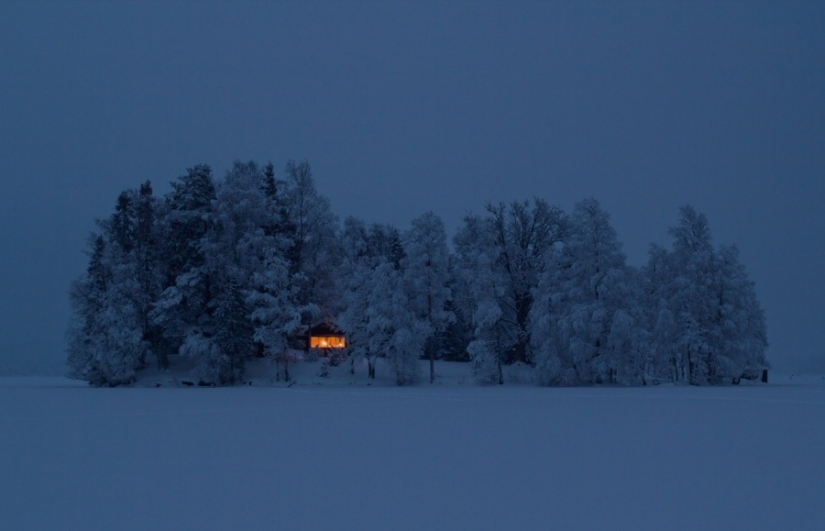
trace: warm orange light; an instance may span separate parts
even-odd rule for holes
[[[310,348],[333,349],[341,349],[346,347],[346,341],[344,337],[332,336],[312,336],[310,339]]]

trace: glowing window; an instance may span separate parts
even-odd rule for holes
[[[311,336],[310,341],[310,348],[331,349],[341,349],[346,347],[346,341],[345,337],[339,336]]]

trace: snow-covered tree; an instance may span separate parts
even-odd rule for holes
[[[738,382],[741,377],[755,378],[761,370],[769,366],[765,356],[768,345],[766,319],[756,295],[755,283],[749,279],[745,267],[740,263],[738,249],[734,246],[722,246],[718,251],[720,270],[719,281],[715,287],[719,298],[718,327],[720,349],[719,356],[720,376],[730,377],[733,382]]]
[[[454,239],[456,254],[457,291],[461,308],[471,319],[473,330],[472,339],[468,345],[467,350],[473,362],[475,375],[484,383],[503,383],[503,371],[504,355],[508,345],[512,344],[513,335],[509,332],[513,325],[502,319],[503,312],[501,306],[506,290],[506,276],[494,266],[499,250],[495,244],[489,220],[475,216],[466,216],[464,225]]]
[[[163,245],[162,251],[165,261],[167,286],[174,284],[178,276],[203,264],[203,253],[200,247],[201,240],[208,231],[212,208],[212,203],[215,198],[215,185],[211,169],[208,165],[200,164],[188,169],[186,174],[180,177],[172,184],[173,192],[167,196],[163,210],[161,241]]]
[[[343,259],[337,270],[337,287],[341,295],[338,321],[347,334],[351,368],[354,373],[356,359],[367,360],[369,378],[375,378],[375,360],[382,353],[370,351],[370,347],[367,314],[373,271],[385,258],[371,246],[367,225],[363,221],[349,216],[345,221],[340,237]]]
[[[100,234],[92,234],[89,239],[90,255],[89,264],[85,273],[73,282],[70,291],[71,316],[67,333],[67,359],[68,375],[73,378],[84,380],[91,384],[104,385],[108,382],[105,374],[97,366],[95,359],[97,347],[99,328],[97,324],[97,317],[102,308],[107,287],[111,282],[111,273],[104,263],[104,254],[106,250],[106,242]]]
[[[713,248],[709,226],[706,217],[689,206],[681,207],[679,224],[669,230],[674,240],[672,252],[653,246],[645,273],[651,316],[652,343],[659,366],[668,366],[672,380],[700,384],[737,381],[744,375],[750,375],[766,366],[765,354],[767,339],[764,315],[756,297],[754,286],[738,259],[738,253],[734,247]]]
[[[89,266],[85,274],[73,283],[70,293],[72,312],[68,333],[68,376],[86,381],[95,386],[114,386],[131,383],[146,356],[149,346],[144,337],[139,308],[131,296],[137,289],[137,283],[129,263],[122,260],[122,256],[108,244],[102,235],[93,235],[90,241],[92,247]]]
[[[343,293],[342,302],[343,310],[339,316],[339,322],[342,328],[346,331],[350,356],[351,370],[354,371],[355,363],[358,359],[366,360],[368,364],[368,378],[375,378],[375,361],[382,352],[371,350],[369,323],[367,312],[369,305],[369,294],[373,268],[362,262],[351,264],[347,264],[348,274],[341,276],[340,285]]]
[[[425,344],[425,354],[430,362],[430,384],[435,380],[436,335],[444,330],[447,325],[455,319],[454,314],[446,307],[452,296],[448,285],[449,277],[449,253],[446,243],[446,235],[442,220],[432,212],[428,212],[412,221],[411,229],[404,234],[404,245],[405,257],[402,263],[405,288],[410,309],[414,317],[420,321],[418,327],[423,335],[422,339]]]
[[[283,220],[277,194],[272,195],[270,171],[262,172],[254,162],[245,163],[237,161],[222,181],[218,182],[208,231],[201,244],[204,255],[203,269],[210,281],[211,300],[199,331],[202,341],[212,340],[217,348],[201,349],[206,356],[203,360],[209,370],[210,381],[224,384],[237,382],[241,376],[245,360],[254,352],[256,342],[264,354],[286,361],[287,338],[296,331],[300,321],[301,310],[296,303],[296,290],[288,274],[286,252],[292,242],[280,227]],[[288,365],[284,365],[285,377],[289,379]],[[220,361],[209,359],[216,352]]]
[[[219,356],[219,350],[207,344],[212,340],[209,319],[213,311],[213,281],[206,263],[204,244],[212,222],[215,185],[210,166],[198,164],[172,184],[173,190],[166,200],[161,212],[159,234],[165,279],[163,291],[153,305],[150,316],[153,325],[159,328],[168,354],[187,354],[197,359],[198,375],[208,377],[210,382],[219,383],[213,377],[216,373],[205,368],[219,366],[220,362],[208,358]]]
[[[577,204],[571,217],[567,241],[561,246],[550,250],[546,257],[547,263],[535,293],[536,300],[531,313],[533,328],[532,337],[536,351],[536,369],[539,380],[550,385],[568,385],[598,383],[635,383],[641,381],[643,368],[640,353],[645,338],[644,321],[639,305],[636,277],[628,267],[608,215],[595,199],[587,199]]]
[[[339,286],[343,294],[342,299],[343,310],[338,321],[347,333],[353,360],[360,358],[367,360],[369,377],[375,378],[375,365],[377,358],[386,358],[395,371],[398,385],[414,384],[418,377],[418,360],[423,352],[428,331],[423,321],[417,317],[411,306],[405,284],[405,277],[401,267],[405,259],[399,232],[394,227],[375,224],[368,227],[362,222],[349,217],[345,222],[342,237],[344,258],[339,270]]]
[[[301,327],[302,315],[307,312],[311,314],[315,311],[315,307],[302,307],[297,304],[297,290],[290,283],[287,261],[281,254],[273,250],[269,250],[260,271],[255,272],[251,278],[250,291],[246,301],[251,309],[250,319],[254,327],[253,339],[265,355],[271,356],[277,361],[283,361],[284,379],[290,381],[288,349],[290,337],[294,336]]]
[[[203,343],[214,342],[214,349],[210,346],[201,350],[202,356],[196,359],[198,378],[211,383],[232,384],[238,381],[242,374],[245,359],[252,353],[253,327],[247,302],[251,275],[261,267],[261,257],[256,248],[265,245],[264,239],[263,228],[269,220],[270,213],[266,209],[266,197],[262,188],[263,176],[256,164],[237,161],[223,179],[217,182],[207,233],[202,237],[200,245],[204,258],[201,273],[208,279],[210,299],[197,331]]]
[[[69,373],[94,385],[117,385],[130,382],[137,371],[145,366],[147,358],[152,352],[159,354],[157,331],[151,324],[149,316],[153,300],[161,291],[161,281],[156,264],[158,253],[155,236],[156,229],[154,212],[157,201],[152,195],[151,184],[147,181],[137,190],[126,190],[119,195],[113,213],[109,218],[96,221],[101,232],[90,239],[90,263],[86,273],[73,283],[70,293],[72,316],[69,332]]]
[[[544,254],[564,238],[567,222],[564,213],[539,198],[531,202],[515,202],[509,206],[488,204],[486,216],[467,215],[464,224],[455,237],[457,286],[465,314],[472,315],[474,338],[468,348],[482,380],[496,380],[503,384],[502,363],[531,362],[529,350],[531,329],[528,317],[534,300],[532,293],[545,266]]]
[[[181,269],[173,282],[154,304],[153,317],[167,337],[176,338],[179,352],[194,358],[196,377],[205,382],[224,385],[236,383],[241,377],[246,359],[258,349],[269,355],[282,357],[286,346],[284,336],[294,331],[293,321],[297,312],[285,254],[292,242],[284,226],[284,215],[277,185],[270,171],[263,171],[253,162],[244,163],[237,161],[223,179],[215,183],[203,168],[196,167],[176,185],[166,217],[168,231],[190,241],[170,243],[188,253],[187,259],[171,265]],[[211,195],[202,191],[211,188]]]
[[[391,263],[383,262],[375,268],[369,282],[368,304],[366,310],[366,328],[369,335],[369,352],[383,353],[395,370],[398,384],[403,385],[414,383],[417,379],[417,362],[423,350],[423,335],[418,328],[421,324],[410,310],[404,288],[401,273]]]
[[[89,271],[72,286],[73,316],[69,332],[70,372],[75,375],[85,374],[98,385],[127,382],[134,371],[143,368],[150,353],[155,353],[160,369],[168,367],[168,354],[185,354],[195,359],[195,375],[206,383],[231,384],[238,381],[250,352],[283,358],[289,338],[297,333],[302,320],[313,321],[321,308],[330,314],[338,305],[333,272],[339,261],[335,221],[327,200],[316,192],[308,164],[288,164],[286,181],[277,179],[271,163],[262,169],[254,163],[236,162],[223,179],[214,180],[210,166],[196,165],[172,184],[172,191],[162,203],[153,197],[150,182],[120,194],[111,218],[98,222],[102,233],[95,239]],[[118,360],[130,368],[106,369]],[[115,321],[121,325],[104,333]]]
[[[298,288],[298,303],[305,306],[312,304],[317,305],[322,318],[332,317],[338,294],[335,285],[334,271],[339,263],[340,250],[338,249],[337,226],[338,219],[331,210],[329,200],[316,190],[310,167],[307,162],[297,163],[291,161],[287,164],[284,197],[285,218],[286,222],[284,229],[291,243],[287,252],[293,284]]]
[[[675,318],[670,304],[673,294],[676,265],[671,254],[663,247],[653,244],[649,249],[647,265],[641,269],[640,278],[642,309],[647,326],[649,342],[645,354],[645,374],[657,379],[661,378],[677,381],[676,370],[677,366],[678,350],[671,340],[675,335]]]
[[[716,280],[717,262],[706,217],[688,206],[681,209],[679,224],[669,230],[674,240],[673,248],[674,258],[679,266],[675,282],[671,304],[677,320],[676,335],[670,340],[678,348],[680,378],[694,384],[713,381],[716,370],[716,354],[712,338],[715,326],[713,322],[718,306],[712,287]]]
[[[150,315],[153,303],[159,297],[163,287],[163,274],[161,250],[158,239],[159,227],[157,213],[161,203],[154,197],[151,182],[145,181],[135,195],[134,206],[135,218],[134,247],[132,251],[135,272],[134,276],[137,283],[137,292],[132,295],[137,307],[144,337],[155,356],[158,369],[168,368],[167,350],[162,343],[162,333],[157,327],[152,325]]]

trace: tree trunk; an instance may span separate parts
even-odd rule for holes
[[[368,378],[370,379],[374,379],[375,377],[375,365],[374,361],[368,358]]]
[[[167,353],[163,347],[159,347],[156,353],[157,359],[158,370],[164,371],[168,369],[169,363]]]
[[[430,364],[430,384],[434,383],[435,376],[434,355],[434,351],[432,339],[431,337],[428,341],[429,358]]]
[[[529,316],[532,303],[532,296],[528,293],[516,293],[514,298],[516,307],[517,335],[517,341],[513,353],[513,357],[509,362],[518,362],[527,363],[527,353],[529,338]]]
[[[696,378],[694,377],[694,373],[696,369],[694,365],[693,360],[690,355],[690,352],[688,352],[688,385],[696,385]]]
[[[503,385],[504,381],[503,380],[503,370],[502,363],[500,359],[497,360],[497,361],[499,385]]]

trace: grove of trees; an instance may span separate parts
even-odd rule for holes
[[[736,383],[766,368],[766,319],[735,246],[714,247],[707,219],[689,206],[681,207],[677,224],[670,229],[672,249],[651,245],[648,263],[639,269],[628,265],[607,212],[592,197],[579,202],[569,214],[539,198],[508,204],[488,204],[483,213],[466,215],[449,248],[443,221],[433,212],[423,213],[405,229],[348,218],[340,224],[327,199],[316,190],[309,164],[290,162],[280,178],[272,166],[238,161],[219,179],[207,165],[196,165],[175,181],[166,197],[156,197],[149,182],[119,195],[112,215],[97,222],[98,230],[88,238],[88,269],[70,286],[71,316],[67,334],[68,374],[98,387],[132,384],[147,365],[168,369],[171,355],[191,359],[193,378],[208,385],[233,385],[242,381],[246,362],[255,357],[276,360],[289,380],[289,350],[297,335],[321,321],[335,322],[346,332],[349,346],[345,354],[352,371],[363,359],[372,378],[378,358],[386,359],[400,386],[420,382],[419,359],[429,360],[428,382],[436,381],[435,359],[471,361],[478,381],[502,384],[506,365],[525,365],[539,384],[559,386],[602,384],[640,385],[660,380],[698,384]]]

